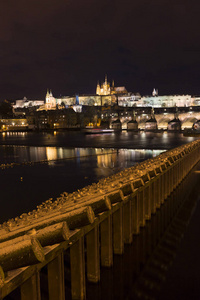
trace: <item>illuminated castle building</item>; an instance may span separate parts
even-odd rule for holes
[[[105,81],[101,85],[101,87],[98,81],[97,85],[96,92],[97,95],[105,95],[118,94],[122,94],[127,93],[127,91],[125,87],[124,86],[120,87],[115,87],[114,84],[114,79],[112,82],[112,87],[110,84],[107,80],[107,74],[105,77]]]
[[[110,84],[111,83],[107,82],[107,76],[105,76],[105,80],[103,84],[101,84],[101,88],[99,83],[100,82],[98,82],[96,90],[96,94],[99,95],[110,95],[111,93],[111,89]],[[114,81],[113,84],[114,86]]]
[[[21,108],[29,108],[31,107],[44,105],[44,100],[28,100],[25,96],[23,99],[17,100],[16,100],[14,105],[13,103],[13,107],[14,109]]]
[[[199,105],[199,99],[192,98],[192,96],[190,95],[164,95],[162,96],[158,95],[158,90],[154,89],[152,93],[152,96],[145,96],[141,98],[141,100],[142,106],[161,107],[176,107],[174,106],[183,107],[187,107],[193,105]],[[196,101],[197,104],[195,104],[195,99]]]
[[[46,99],[46,103],[45,105],[47,110],[57,109],[56,108],[56,98],[54,98],[52,93],[50,89],[50,93],[48,89],[47,90]]]

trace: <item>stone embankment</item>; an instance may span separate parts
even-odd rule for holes
[[[140,230],[163,203],[199,160],[199,154],[200,140],[188,144],[163,153],[156,157],[145,161],[112,176],[101,180],[97,183],[86,187],[71,194],[65,192],[53,202],[51,198],[31,212],[7,221],[0,225],[0,300],[20,286],[21,292],[21,299],[39,299],[40,290],[39,281],[39,271],[47,264],[48,272],[49,299],[64,298],[64,262],[63,258],[66,250],[70,249],[71,294],[73,299],[85,299],[85,253],[86,251],[87,277],[89,281],[96,282],[100,281],[100,265],[110,267],[113,263],[113,254],[124,254],[124,243],[131,243],[134,234],[139,234]]]

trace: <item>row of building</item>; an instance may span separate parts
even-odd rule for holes
[[[27,129],[36,130],[56,129],[83,128],[89,126],[104,126],[115,129],[130,129],[135,130],[139,129],[143,130],[172,129],[176,130],[188,128],[192,128],[200,118],[200,97],[193,97],[190,95],[180,95],[158,96],[158,90],[154,89],[151,96],[142,96],[138,93],[134,93],[128,92],[124,86],[115,87],[114,80],[110,86],[106,76],[104,81],[101,85],[97,82],[96,94],[92,95],[80,95],[60,97],[54,97],[51,90],[47,90],[46,96],[44,100],[29,100],[25,98],[12,103],[14,117],[5,117],[0,118],[0,128],[2,131]],[[152,109],[155,109],[155,111],[152,118]]]
[[[114,87],[114,80],[111,86],[107,79],[107,75],[104,82],[101,85],[97,82],[96,94],[88,95],[79,95],[58,97],[54,97],[52,91],[47,90],[45,100],[29,100],[25,97],[24,99],[16,100],[13,104],[14,109],[21,108],[38,107],[38,110],[54,110],[59,108],[61,109],[64,107],[73,107],[75,111],[80,112],[83,106],[111,106],[116,105],[124,107],[171,107],[178,106],[176,107],[200,106],[200,97],[193,96],[189,95],[164,95],[162,96],[158,95],[158,90],[153,89],[152,95],[148,96],[142,96],[138,93],[128,92],[124,86]]]
[[[73,108],[67,108],[52,110],[31,110],[27,108],[26,112],[22,111],[14,117],[4,117],[0,118],[0,131],[41,130],[52,130],[77,129],[98,127],[103,128],[111,128],[117,130],[168,130],[190,129],[197,125],[200,118],[200,107],[189,107],[179,108],[175,107],[167,108],[159,108],[153,109],[149,107],[143,108],[138,107],[134,108],[121,107],[116,105],[117,106],[103,107],[98,107],[84,106],[82,112],[75,112]]]

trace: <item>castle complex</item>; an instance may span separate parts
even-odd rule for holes
[[[32,101],[25,98],[21,100],[16,100],[16,104],[12,106],[15,108],[21,108],[25,107],[38,106],[38,110],[53,110],[65,107],[73,107],[75,111],[81,111],[81,106],[110,106],[117,105],[123,107],[152,107],[156,108],[163,107],[179,107],[200,106],[200,97],[193,97],[190,95],[164,95],[160,96],[157,89],[153,89],[152,95],[148,96],[142,96],[138,93],[128,92],[124,86],[115,87],[113,79],[111,86],[107,79],[106,75],[104,82],[100,85],[98,81],[96,88],[96,94],[86,95],[65,96],[58,98],[54,97],[51,90],[47,90],[45,100],[36,100]]]
[[[148,96],[142,96],[138,93],[128,92],[124,86],[115,87],[113,80],[111,86],[106,75],[104,82],[100,85],[98,81],[96,88],[96,94],[84,95],[67,96],[56,98],[53,94],[51,90],[47,90],[45,100],[37,100],[31,101],[26,98],[19,100],[13,105],[15,116],[27,117],[25,119],[17,121],[12,119],[8,120],[2,120],[2,130],[4,130],[27,127],[30,129],[50,129],[81,128],[87,126],[97,126],[97,124],[104,124],[114,130],[119,130],[123,129],[132,130],[178,130],[196,127],[200,125],[200,97],[193,97],[190,95],[164,95],[160,96],[157,89],[153,89],[152,95]]]
[[[105,77],[105,81],[101,85],[101,87],[98,81],[97,85],[96,92],[97,95],[103,95],[120,94],[127,94],[127,91],[125,87],[124,86],[120,87],[115,87],[114,84],[114,80],[112,81],[112,85],[111,87],[109,82],[107,82],[107,74]]]

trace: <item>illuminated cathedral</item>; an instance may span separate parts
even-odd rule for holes
[[[114,85],[114,79],[112,82],[112,87],[110,84],[107,80],[107,75],[105,75],[105,80],[101,86],[100,86],[99,82],[97,83],[96,94],[99,95],[107,95],[122,94],[126,94],[127,92],[126,88],[124,86],[116,87]]]
[[[112,87],[111,87],[109,82],[107,82],[107,74],[105,77],[105,81],[101,85],[101,87],[98,81],[97,85],[96,92],[97,95],[109,95],[114,93],[114,80],[112,83]]]

